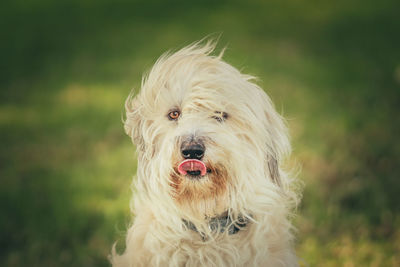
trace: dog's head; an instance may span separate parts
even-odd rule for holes
[[[275,110],[269,98],[264,91],[252,82],[253,77],[242,74],[235,68],[221,60],[221,56],[210,56],[214,48],[213,44],[209,43],[204,45],[194,44],[175,53],[162,56],[143,80],[140,93],[135,97],[129,98],[126,103],[127,117],[125,123],[126,132],[131,136],[138,149],[138,187],[147,198],[174,205],[179,210],[202,216],[212,216],[228,210],[241,211],[249,208],[249,199],[256,201],[265,188],[276,192],[282,184],[279,163],[282,157],[290,149],[286,128],[280,116]]]

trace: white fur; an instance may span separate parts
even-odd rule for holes
[[[114,266],[298,266],[293,247],[292,227],[289,218],[300,197],[293,185],[294,178],[290,178],[280,167],[283,158],[289,155],[290,151],[287,130],[282,117],[276,112],[267,94],[253,82],[254,77],[242,74],[237,69],[221,60],[222,55],[211,56],[215,43],[208,42],[203,45],[196,43],[171,54],[165,54],[157,61],[148,75],[143,79],[141,92],[135,97],[130,96],[126,102],[126,113],[125,130],[137,146],[138,156],[138,167],[132,211],[136,216],[127,234],[125,252],[119,256],[114,249],[111,261]],[[203,161],[218,169],[219,177],[214,177],[212,172],[199,180],[191,180],[177,173],[176,168],[182,159],[180,149],[182,138],[189,135],[196,136],[204,139],[206,149]],[[211,231],[207,220],[226,212],[236,222],[239,215],[246,217],[249,223],[236,234],[230,235],[226,232]],[[168,120],[167,115],[171,109],[181,110],[181,117],[176,121]],[[226,112],[229,116],[224,122],[214,119],[215,111]],[[200,232],[187,229],[182,219],[192,222]]]

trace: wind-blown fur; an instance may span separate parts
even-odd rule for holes
[[[254,77],[243,74],[221,59],[222,55],[212,56],[215,43],[209,41],[205,44],[196,43],[171,54],[165,54],[157,61],[147,76],[143,79],[140,93],[135,97],[131,96],[127,99],[125,129],[137,147],[138,165],[132,211],[136,216],[127,234],[125,252],[120,256],[113,249],[112,266],[298,266],[293,247],[292,227],[289,218],[300,197],[293,185],[294,178],[290,178],[281,168],[282,161],[290,152],[287,129],[281,116],[276,112],[270,99],[263,90],[254,83]],[[180,147],[186,138],[197,138],[204,143],[205,151],[203,160],[211,172],[199,179],[191,179],[179,173],[176,168],[182,160]],[[249,222],[235,234],[210,228],[210,219],[226,213],[233,224],[240,225],[240,218]],[[169,120],[167,114],[172,110],[181,112],[178,120]],[[185,222],[190,222],[198,231],[192,230]]]

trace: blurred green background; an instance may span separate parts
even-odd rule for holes
[[[299,176],[305,183],[304,198],[295,222],[298,229],[297,252],[307,266],[400,266],[400,145],[398,140],[400,136],[400,2],[396,0],[368,1],[299,1],[162,1],[86,0],[52,1],[48,0],[28,1],[2,1],[0,11],[1,40],[0,45],[0,206],[0,266],[108,266],[107,256],[114,241],[122,243],[126,228],[130,221],[129,207],[131,178],[135,172],[134,148],[123,131],[121,119],[124,101],[131,89],[139,87],[141,76],[164,51],[181,47],[210,34],[221,35],[219,49],[227,45],[226,60],[243,71],[260,77],[262,85],[289,122],[293,145],[292,164],[302,166]]]

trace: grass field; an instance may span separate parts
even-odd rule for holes
[[[0,44],[0,230],[0,266],[108,266],[107,256],[114,241],[122,239],[131,218],[129,213],[130,185],[135,169],[134,148],[124,134],[121,120],[124,100],[132,88],[139,88],[141,76],[164,51],[184,46],[209,34],[220,35],[219,49],[227,45],[226,60],[243,71],[260,77],[260,82],[275,103],[278,110],[288,118],[293,146],[293,166],[301,166],[300,178],[305,182],[304,198],[295,221],[298,230],[297,251],[305,266],[400,266],[400,143],[400,37],[399,2],[394,0],[370,1],[211,1],[90,1],[27,1],[2,1],[0,12],[0,26],[2,37]]]

